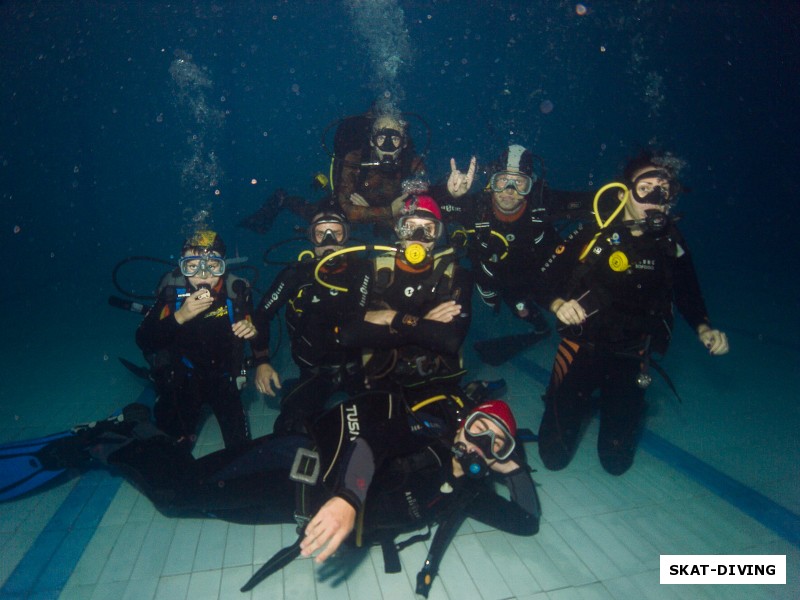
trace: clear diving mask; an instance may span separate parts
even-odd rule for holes
[[[189,277],[199,276],[200,278],[217,277],[221,276],[225,273],[226,265],[225,261],[222,257],[211,255],[195,255],[193,256],[186,256],[179,259],[178,264],[182,275]]]
[[[478,447],[486,457],[491,457],[499,461],[504,461],[508,459],[514,450],[516,443],[514,438],[503,421],[492,415],[478,411],[470,414],[464,425],[464,433],[466,440]],[[489,427],[484,420],[489,421],[498,427],[501,433],[499,434]]]
[[[510,188],[516,190],[520,195],[525,196],[530,193],[534,182],[533,178],[525,174],[505,171],[500,171],[492,175],[489,182],[489,186],[492,191],[498,193]]]
[[[440,238],[443,232],[443,225],[441,221],[435,219],[421,218],[415,215],[407,215],[399,218],[396,225],[395,231],[398,239],[403,241],[434,242]]]

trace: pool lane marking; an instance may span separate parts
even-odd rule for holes
[[[761,493],[729,476],[650,430],[645,428],[640,443],[640,448],[686,476],[766,527],[796,547],[800,547],[800,516]],[[517,368],[530,376],[546,388],[549,382],[550,372],[543,368],[534,361],[521,353],[509,361]]]
[[[95,533],[98,526],[120,488],[123,478],[119,476],[114,476],[107,470],[88,470],[82,474],[75,486],[67,496],[0,589],[0,598],[48,598],[57,597],[65,586]],[[152,406],[155,392],[149,386],[140,395],[137,401]]]

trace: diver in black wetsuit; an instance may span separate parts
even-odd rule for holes
[[[596,408],[591,393],[600,389],[598,454],[605,471],[618,476],[631,467],[646,412],[645,391],[651,380],[651,353],[664,354],[672,335],[673,303],[713,356],[728,352],[728,342],[725,333],[711,328],[692,260],[684,240],[668,213],[679,189],[675,171],[664,157],[645,153],[628,163],[623,177],[630,192],[619,193],[623,217],[598,229],[580,228],[542,266],[542,276],[558,284],[547,302],[561,324],[562,337],[545,399],[546,407],[539,430],[539,453],[545,466],[554,471],[568,466],[578,445],[582,426]]]
[[[218,421],[226,447],[235,447],[250,439],[249,426],[240,397],[240,388],[244,381],[244,343],[257,335],[251,320],[252,303],[249,282],[225,272],[225,244],[214,231],[200,231],[185,241],[178,269],[166,275],[159,284],[157,302],[148,312],[136,332],[136,342],[150,362],[158,396],[154,410],[155,421],[160,429],[193,445],[196,438],[204,404],[209,405]]]
[[[589,195],[582,192],[570,192],[551,189],[536,176],[532,151],[518,145],[510,145],[492,166],[489,184],[485,190],[465,196],[473,182],[476,165],[474,156],[466,174],[456,170],[455,159],[451,160],[451,173],[447,186],[450,197],[439,200],[444,220],[457,222],[465,228],[455,233],[454,240],[459,238],[467,246],[477,289],[483,302],[498,311],[502,300],[515,316],[529,323],[535,332],[543,337],[549,334],[550,328],[537,305],[541,300],[543,292],[538,274],[539,267],[561,240],[553,219],[578,215],[581,208],[588,214]]]
[[[454,398],[461,394],[457,384],[464,372],[459,351],[470,325],[472,285],[470,274],[459,266],[451,248],[434,252],[434,245],[444,232],[439,209],[432,197],[415,194],[406,203],[403,214],[396,222],[399,252],[376,257],[373,261],[373,275],[365,310],[341,326],[339,338],[343,346],[369,349],[364,353],[367,384],[370,388],[404,392],[409,403],[413,397],[420,400],[441,395]]]
[[[280,378],[269,362],[269,344],[270,322],[283,306],[291,344],[292,358],[300,370],[300,377],[284,394],[281,401],[281,412],[274,426],[274,432],[304,432],[305,420],[322,411],[327,400],[339,391],[352,395],[364,389],[360,349],[341,347],[336,336],[336,328],[354,312],[360,310],[357,303],[363,299],[359,292],[368,280],[367,263],[352,254],[344,254],[322,263],[319,274],[331,287],[323,286],[314,274],[320,259],[343,248],[348,241],[349,225],[343,214],[325,211],[315,215],[308,230],[309,239],[314,246],[313,257],[290,265],[280,272],[258,304],[253,320],[260,334],[251,341],[256,368],[255,382],[257,390],[273,397],[281,386]]]
[[[242,523],[299,523],[300,539],[290,550],[309,556],[318,552],[317,562],[324,562],[353,533],[358,545],[382,543],[386,557],[399,569],[394,536],[440,523],[417,591],[426,595],[448,541],[467,516],[518,536],[538,533],[541,510],[524,451],[515,443],[516,422],[508,406],[498,399],[485,402],[468,412],[455,432],[423,409],[414,411],[393,394],[369,393],[347,400],[318,419],[310,428],[310,436],[267,435],[236,449],[227,448],[195,460],[188,448],[156,429],[147,418],[147,408],[131,404],[122,411],[124,416],[73,430],[74,435],[53,442],[55,454],[76,463],[68,466],[81,467],[89,457],[119,470],[144,493],[164,515],[185,518],[215,518]],[[494,491],[493,480],[508,486],[510,494],[508,501]]]

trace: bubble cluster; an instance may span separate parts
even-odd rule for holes
[[[191,54],[178,49],[169,69],[174,85],[174,95],[178,108],[188,116],[192,129],[187,137],[189,156],[183,162],[181,170],[181,182],[184,189],[190,192],[187,202],[189,206],[185,209],[184,229],[187,234],[190,229],[209,226],[213,196],[219,196],[221,191],[216,187],[223,176],[218,156],[212,148],[219,132],[224,125],[226,113],[216,107],[208,100],[213,91],[213,82],[207,70],[200,67],[194,62]],[[163,119],[162,113],[155,119],[160,123]],[[223,102],[227,99],[222,95],[219,100]],[[209,196],[209,189],[213,195]]]
[[[397,102],[404,98],[403,89],[397,81],[397,76],[401,67],[411,62],[411,49],[408,32],[405,23],[405,13],[396,0],[347,0],[346,4],[349,10],[354,31],[364,39],[371,64],[371,85],[377,93],[388,89]]]

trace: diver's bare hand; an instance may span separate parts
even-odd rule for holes
[[[214,298],[207,289],[202,288],[189,295],[184,301],[180,309],[175,314],[175,320],[181,325],[197,316],[209,308],[214,303]]]
[[[461,314],[461,305],[452,300],[450,301],[445,301],[429,311],[423,318],[443,323],[448,323]]]
[[[236,337],[244,339],[251,339],[257,335],[257,330],[251,322],[245,319],[237,322],[232,325],[232,331]]]
[[[451,173],[448,179],[447,186],[448,191],[453,198],[457,198],[467,193],[473,183],[475,174],[477,161],[474,155],[470,161],[469,167],[467,173],[463,173],[457,169],[455,158],[451,158],[450,164],[451,168]]]
[[[352,204],[356,206],[369,207],[369,204],[365,198],[361,195],[357,193],[352,193],[349,199]]]
[[[309,522],[305,529],[305,535],[300,546],[302,555],[308,557],[318,550],[323,549],[314,560],[318,563],[322,563],[334,553],[354,528],[356,512],[352,505],[340,497],[333,497],[325,503]]]
[[[371,310],[366,312],[363,320],[374,325],[390,326],[397,313],[396,311],[389,309],[383,309],[379,310]]]
[[[502,474],[506,474],[515,471],[521,467],[517,462],[513,460],[509,460],[502,462],[494,460],[490,465],[490,469],[495,472]]]
[[[409,196],[409,193],[404,193],[393,200],[391,204],[391,209],[392,215],[395,219],[400,215],[405,205],[405,202]]]
[[[276,390],[281,389],[280,377],[273,367],[269,364],[261,364],[256,367],[255,381],[256,389],[261,393],[274,397],[276,394]]]
[[[710,355],[719,355],[726,354],[729,350],[729,345],[727,335],[723,332],[716,329],[712,329],[706,325],[702,325],[698,327],[698,336],[701,342],[708,350]]]
[[[560,306],[554,311],[557,318],[562,322],[568,325],[579,325],[585,321],[587,317],[587,313],[577,300],[570,300],[560,304]]]

